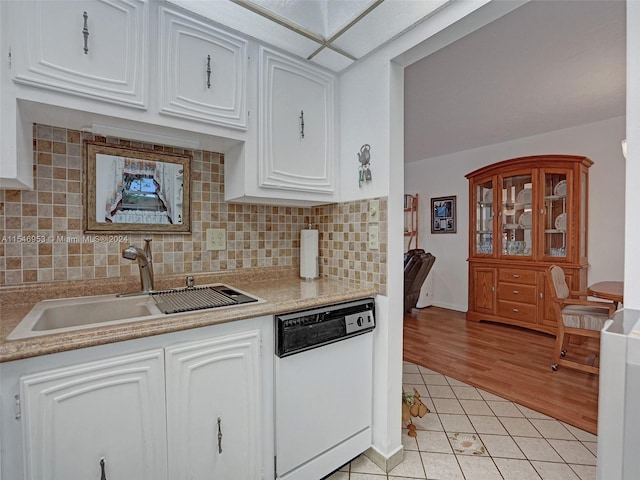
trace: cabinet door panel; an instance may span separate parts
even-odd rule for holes
[[[211,26],[186,17],[176,12],[161,8],[161,24],[159,40],[161,45],[160,72],[160,86],[162,101],[161,113],[196,119],[202,121],[246,129],[247,124],[246,104],[247,42]]]
[[[260,478],[260,445],[259,409],[261,392],[260,385],[260,331],[253,331],[245,334],[232,335],[203,341],[178,345],[166,349],[168,434],[169,448],[169,476],[172,480],[229,479],[247,479]]]
[[[540,302],[541,317],[539,321],[545,325],[555,328],[557,326],[557,321],[552,300],[553,296],[545,276],[546,272],[541,272],[539,275],[539,287],[543,292],[542,300]],[[574,277],[572,273],[568,273],[565,269],[565,280],[570,291],[575,290],[574,281]]]
[[[474,267],[473,271],[475,310],[479,312],[492,314],[495,313],[496,288],[495,287],[496,283],[495,279],[496,275],[495,269],[490,268]]]
[[[261,53],[261,101],[259,167],[260,186],[267,187],[325,193],[333,193],[334,132],[334,77],[322,71],[262,48]]]
[[[14,56],[16,63],[16,82],[64,91],[78,95],[139,107],[146,107],[146,93],[148,6],[143,0],[86,0],[82,1],[55,1],[22,2],[17,10],[21,36],[15,47]],[[86,24],[86,35],[82,34]]]
[[[31,480],[74,480],[99,479],[101,471],[100,461],[104,459],[106,477],[110,479],[132,479],[149,480],[166,479],[166,448],[163,350],[154,351],[21,377],[20,385],[23,408],[26,467],[26,479]]]

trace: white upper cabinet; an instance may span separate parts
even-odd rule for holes
[[[166,447],[163,350],[150,351],[24,376],[20,380],[23,417],[26,480],[81,480],[106,478],[111,479],[166,480]]]
[[[147,108],[149,6],[145,0],[68,0],[58,1],[16,2],[15,29],[17,37],[12,49],[12,57],[15,64],[14,80],[19,83],[139,108]]]
[[[330,73],[293,58],[282,55],[266,47],[260,47],[259,86],[258,169],[260,187],[330,195],[334,193],[335,133],[335,77]]]
[[[205,122],[243,129],[247,128],[246,84],[247,80],[247,42],[243,39],[164,7],[161,6],[159,35],[160,51],[160,73],[159,78],[161,102],[161,113],[178,116]]]

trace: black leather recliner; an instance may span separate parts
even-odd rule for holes
[[[422,249],[413,249],[405,253],[404,258],[404,312],[410,312],[414,308],[418,300],[421,288],[435,261],[435,257],[431,253],[427,253]]]

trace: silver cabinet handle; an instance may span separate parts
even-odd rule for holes
[[[83,14],[84,24],[82,32],[84,40],[84,47],[83,49],[85,54],[88,54],[89,51],[88,46],[88,39],[89,35],[88,24],[88,15],[86,11],[84,11]]]
[[[521,277],[517,274],[513,274],[513,278],[519,278]]]
[[[513,294],[519,294],[519,291],[517,290],[513,290]]]
[[[495,288],[493,285],[491,288],[492,293],[493,292],[495,292]]]
[[[218,453],[221,454],[222,452],[222,440],[221,421],[221,417],[217,417],[217,425],[218,431],[217,435],[218,443]]]
[[[107,480],[106,474],[105,471],[105,459],[103,458],[102,457],[99,463],[101,470],[101,475],[100,480]]]
[[[516,313],[520,312],[519,311],[519,309],[515,308],[513,308],[512,311]]]
[[[207,88],[210,89],[211,85],[211,81],[210,83],[211,77],[211,59],[210,55],[207,55],[207,71],[206,69],[207,77]]]
[[[299,117],[300,121],[300,134],[301,138],[304,138],[304,113],[302,109]]]

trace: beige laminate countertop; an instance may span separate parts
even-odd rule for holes
[[[163,318],[93,328],[59,334],[47,335],[26,339],[6,341],[8,335],[37,302],[47,298],[73,297],[133,291],[140,286],[135,282],[118,282],[118,280],[98,282],[65,282],[50,286],[34,285],[15,287],[3,287],[0,292],[0,362],[4,362],[161,334],[267,315],[271,315],[376,295],[377,291],[374,286],[321,278],[313,281],[300,280],[291,269],[276,268],[230,274],[196,275],[196,285],[223,283],[263,299],[264,303],[242,305],[237,307],[206,310],[171,315]],[[185,284],[176,282],[184,279],[186,274],[162,278],[158,288],[174,288]]]

